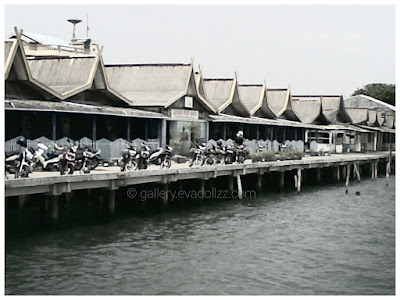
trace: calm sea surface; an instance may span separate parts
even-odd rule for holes
[[[207,202],[201,206],[169,209],[161,213],[148,214],[140,216],[118,215],[111,221],[57,229],[36,231],[16,236],[7,232],[5,249],[6,253],[6,294],[183,294],[188,295],[207,294],[286,294],[395,294],[395,179],[393,175],[387,188],[383,178],[373,182],[367,179],[358,184],[352,183],[349,194],[344,194],[344,185],[329,185],[307,188],[298,194],[294,192],[261,194],[256,199]],[[354,194],[360,190],[360,197]]]

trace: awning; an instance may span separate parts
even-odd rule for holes
[[[374,127],[363,125],[356,125],[356,126],[372,131],[378,131],[382,132],[395,133],[395,129],[391,129],[384,127]]]
[[[89,114],[104,115],[117,116],[141,118],[147,118],[164,119],[166,118],[162,113],[150,112],[132,108],[104,106],[98,106],[86,104],[82,104],[65,101],[53,101],[31,100],[21,100],[5,100],[5,109],[12,111],[34,111],[53,112],[72,113]]]

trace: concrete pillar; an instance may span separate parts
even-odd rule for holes
[[[51,195],[50,198],[50,218],[53,225],[54,225],[57,223],[58,219],[58,215],[59,209],[58,204],[59,196],[55,195]]]
[[[164,147],[166,145],[167,127],[167,121],[164,119],[163,118],[160,122],[159,136],[160,142],[160,147]]]
[[[209,139],[209,123],[207,120],[205,123],[205,128],[206,126],[205,131],[205,140],[208,141]]]
[[[280,191],[282,191],[284,187],[284,173],[283,171],[278,174],[280,174],[279,177],[279,187]]]
[[[112,189],[108,190],[107,191],[108,209],[108,213],[111,215],[115,213],[115,190],[110,190]]]
[[[354,172],[356,176],[358,182],[362,181],[361,180],[360,174],[358,168],[359,170],[358,165],[359,164],[354,163]]]
[[[256,126],[256,139],[259,140],[260,138],[260,129],[258,123]]]

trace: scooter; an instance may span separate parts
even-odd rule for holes
[[[233,160],[235,156],[234,150],[233,150],[232,146],[227,145],[227,146],[224,147],[225,154],[224,163],[227,164],[232,164]]]
[[[244,163],[247,157],[247,152],[244,146],[245,145],[238,145],[236,148],[236,154],[237,162],[240,164]]]
[[[35,156],[37,160],[41,165],[43,170],[53,170],[58,168],[58,165],[63,156],[66,149],[63,147],[56,144],[54,144],[54,150],[49,150],[49,147],[42,143],[38,143],[37,146],[35,153]]]
[[[28,148],[23,147],[21,153],[20,151],[19,157],[17,160],[19,161],[18,166],[15,173],[15,178],[25,178],[29,176],[29,173],[33,172],[34,164],[35,166],[34,155],[35,151],[32,147]]]
[[[137,147],[131,144],[126,144],[126,149],[122,150],[122,156],[120,160],[119,161],[119,165],[121,169],[121,171],[127,171],[136,170],[138,165],[136,157],[137,155]]]
[[[149,163],[152,163],[156,165],[160,165],[162,169],[163,167],[170,168],[171,166],[172,147],[171,147],[167,145],[163,148],[159,148],[149,156]]]
[[[82,146],[84,147],[79,146],[77,149],[76,154],[76,170],[82,171],[83,169],[84,173],[90,173],[90,171],[96,168],[99,164],[101,160],[100,155],[101,151],[100,149],[96,150],[95,148],[88,146]]]

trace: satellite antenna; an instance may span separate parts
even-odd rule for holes
[[[76,39],[75,32],[76,23],[77,24],[79,23],[83,20],[75,19],[68,19],[68,23],[69,22],[73,24],[73,34],[72,38],[73,40]]]

